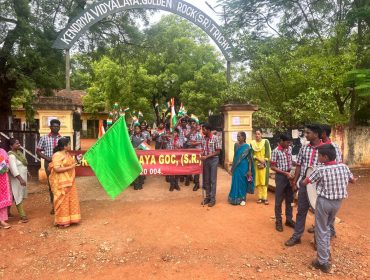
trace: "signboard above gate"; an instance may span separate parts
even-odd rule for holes
[[[62,31],[60,33],[53,45],[54,48],[61,49],[65,49],[69,50],[78,39],[93,25],[109,15],[119,12],[131,9],[157,9],[167,11],[183,17],[197,25],[209,35],[217,45],[225,57],[227,61],[233,61],[233,47],[230,42],[222,33],[220,28],[210,17],[200,10],[187,2],[180,0],[103,0],[88,7],[77,16],[71,20],[67,27]]]

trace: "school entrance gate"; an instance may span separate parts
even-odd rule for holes
[[[87,6],[81,13],[71,20],[67,26],[60,33],[53,45],[54,48],[65,50],[66,62],[66,89],[70,91],[70,55],[69,51],[77,40],[93,25],[111,14],[133,9],[158,9],[176,14],[186,19],[195,24],[208,34],[216,44],[224,56],[227,62],[227,80],[230,81],[230,71],[231,61],[234,61],[234,54],[233,47],[228,38],[222,34],[222,30],[215,21],[202,11],[194,6],[182,0],[103,0],[91,5]]]
[[[70,91],[70,55],[69,51],[77,40],[93,25],[111,14],[133,9],[154,9],[166,11],[180,16],[195,24],[208,34],[210,38],[214,41],[225,58],[227,63],[227,81],[230,82],[230,72],[231,62],[235,60],[233,47],[229,39],[223,34],[222,30],[215,21],[202,11],[189,3],[182,0],[103,0],[86,7],[81,13],[71,20],[67,26],[62,30],[53,45],[54,48],[65,50],[66,62],[66,89]],[[232,147],[236,140],[236,135],[238,131],[246,131],[251,132],[252,122],[251,114],[258,108],[248,105],[234,106],[229,104],[222,107],[223,116],[218,119],[214,119],[223,130],[223,138],[224,152],[221,158],[227,170],[230,165],[232,154]]]

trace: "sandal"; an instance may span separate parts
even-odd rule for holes
[[[269,204],[268,200],[264,200],[264,205],[269,205]]]
[[[20,222],[23,223],[28,223],[29,219],[25,216],[23,216],[22,218],[21,216]]]
[[[67,225],[58,225],[59,230],[60,229],[64,229],[70,226],[70,224],[65,224]]]
[[[1,222],[0,225],[0,227],[6,229],[10,229],[11,228],[11,224],[10,226],[9,224],[5,222]]]
[[[264,201],[262,199],[258,199],[257,202],[259,204],[260,204]]]

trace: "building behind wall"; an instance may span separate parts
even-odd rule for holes
[[[49,125],[50,120],[54,118],[61,120],[61,127],[60,134],[71,139],[76,139],[76,131],[78,131],[78,139],[80,139],[80,145],[76,144],[77,148],[87,149],[98,139],[99,125],[99,119],[106,120],[108,116],[108,114],[104,112],[94,115],[91,114],[84,111],[83,98],[86,94],[86,92],[81,90],[74,90],[69,92],[65,90],[62,90],[55,93],[55,96],[49,97],[38,97],[34,103],[33,106],[35,110],[35,122],[31,125],[28,124],[26,118],[26,111],[22,108],[13,108],[13,115],[12,130],[34,130],[39,131],[40,136],[44,135],[50,132]]]

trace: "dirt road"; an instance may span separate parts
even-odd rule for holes
[[[312,235],[305,232],[301,244],[288,249],[282,244],[292,235],[292,229],[285,227],[282,233],[275,232],[273,216],[274,211],[273,194],[269,194],[270,206],[256,204],[256,195],[249,196],[246,206],[231,206],[226,202],[231,178],[226,172],[220,169],[218,176],[217,206],[210,208],[201,206],[201,191],[193,192],[191,187],[181,186],[181,191],[168,192],[168,185],[162,177],[147,177],[143,190],[135,191],[131,188],[127,190],[115,201],[110,200],[93,177],[78,178],[78,186],[81,203],[83,221],[80,225],[61,230],[52,226],[53,218],[49,213],[50,209],[48,198],[47,187],[34,182],[30,186],[30,194],[25,204],[25,208],[30,219],[29,224],[20,224],[17,217],[10,221],[13,227],[9,230],[0,229],[0,278],[5,279],[191,279],[365,279],[370,278],[370,218],[370,170],[358,170],[354,172],[359,178],[358,183],[349,189],[349,195],[338,215],[342,222],[336,225],[338,236],[332,243],[333,273],[327,276],[308,266],[315,255],[312,245]],[[309,227],[313,222],[313,215],[309,214],[307,221]],[[16,214],[15,206],[11,211]]]

